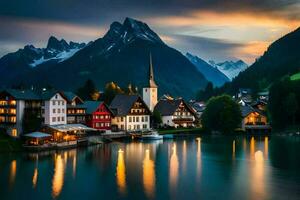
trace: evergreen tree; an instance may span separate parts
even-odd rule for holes
[[[231,97],[227,95],[220,95],[222,96],[213,97],[209,100],[206,108],[203,114],[202,115],[202,124],[204,129],[211,131],[219,131],[223,133],[229,133],[233,131],[241,125],[242,116],[241,115],[241,111],[239,105],[234,101],[233,101]]]
[[[78,96],[79,96],[84,100],[94,100],[94,101],[98,100],[100,96],[99,92],[96,87],[94,82],[90,79],[88,79],[82,87],[77,90],[77,92]]]

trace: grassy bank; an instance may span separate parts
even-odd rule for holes
[[[0,153],[5,152],[13,152],[22,151],[22,141],[17,139],[15,139],[3,134],[0,134]]]
[[[180,128],[176,129],[160,129],[157,131],[161,134],[174,134],[189,133],[202,133],[203,131],[203,129],[201,128]]]

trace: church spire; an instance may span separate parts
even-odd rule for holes
[[[157,88],[157,86],[154,80],[153,66],[152,61],[152,56],[150,51],[149,69],[149,87],[152,88]]]

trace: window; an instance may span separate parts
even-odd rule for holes
[[[57,117],[57,121],[60,122],[60,117]]]
[[[136,117],[136,122],[139,122],[139,117]]]
[[[62,109],[62,113],[65,113],[65,109]]]
[[[11,134],[13,137],[17,137],[17,129],[13,128]]]
[[[53,109],[53,113],[56,113],[56,111],[57,110]]]
[[[60,120],[65,121],[65,118],[63,117],[60,118],[62,119]]]
[[[132,122],[132,117],[129,117],[129,122]]]
[[[60,105],[60,101],[58,101],[58,105]]]
[[[55,105],[55,101],[52,101],[52,105]]]
[[[60,113],[60,109],[59,108],[57,109],[58,113]]]
[[[140,125],[137,125],[137,129],[139,130],[140,129]]]
[[[133,117],[133,122],[135,122],[135,117]]]
[[[128,130],[131,130],[131,125],[128,125]]]
[[[54,117],[52,117],[52,122],[56,122],[56,118]]]
[[[145,116],[145,122],[148,122],[148,116]]]
[[[62,105],[65,105],[65,103],[66,102],[62,101]]]
[[[143,124],[143,129],[147,129],[147,124]]]
[[[122,116],[121,118],[121,122],[125,121],[124,120]]]
[[[58,95],[55,95],[55,99],[59,98],[58,97]]]
[[[142,115],[141,120],[143,123],[144,121],[144,117]]]

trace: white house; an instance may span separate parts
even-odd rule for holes
[[[43,99],[42,107],[42,115],[44,119],[44,124],[47,125],[59,125],[66,124],[67,122],[67,100],[62,93],[58,92],[47,92],[42,94],[42,101]]]
[[[162,126],[168,126],[177,128],[178,127],[189,127],[194,126],[194,123],[196,118],[196,114],[192,108],[182,99],[161,99],[157,104],[154,109],[156,111],[160,113],[162,118]]]
[[[112,102],[111,103],[110,108],[114,114],[114,116],[112,119],[112,127],[114,126],[118,128],[119,130],[128,131],[134,131],[145,130],[150,128],[150,113],[151,113],[148,107],[141,97],[138,95],[116,95]]]

